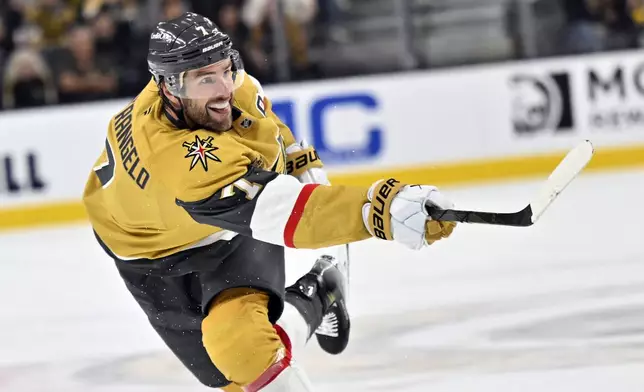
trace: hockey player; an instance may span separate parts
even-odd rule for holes
[[[324,248],[373,238],[396,241],[417,250],[450,235],[455,224],[428,220],[423,203],[429,202],[446,209],[452,205],[435,187],[403,184],[391,178],[366,187],[329,185],[314,148],[296,142],[290,130],[277,118],[258,81],[244,72],[242,63],[229,38],[207,18],[188,12],[177,19],[159,23],[150,38],[148,61],[153,78],[140,94],[110,120],[104,149],[87,181],[83,199],[98,242],[113,259],[126,286],[146,314],[152,326],[176,356],[204,385],[230,391],[312,391],[305,374],[293,359],[315,333],[321,348],[334,355],[342,352],[348,343],[350,323],[345,304],[344,278],[331,259],[323,257],[292,286],[285,288],[284,248]]]

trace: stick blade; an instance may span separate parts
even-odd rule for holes
[[[591,142],[587,140],[578,145],[569,152],[550,175],[533,201],[520,211],[510,213],[456,210],[451,209],[443,210],[430,204],[425,206],[430,219],[468,223],[474,223],[509,226],[530,226],[536,222],[555,199],[586,166],[594,154],[594,148]]]
[[[569,152],[550,175],[538,194],[530,204],[532,212],[531,220],[533,224],[538,220],[550,205],[558,196],[578,175],[587,165],[593,157],[595,149],[589,140],[585,140]]]

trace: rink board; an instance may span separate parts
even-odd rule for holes
[[[335,184],[367,185],[380,178],[393,175],[404,181],[439,185],[463,185],[546,176],[568,149],[584,139],[590,139],[597,148],[597,154],[588,170],[602,170],[644,165],[644,59],[633,53],[625,52],[590,56],[468,67],[446,70],[352,78],[266,87],[266,95],[273,100],[273,108],[299,139],[304,138],[316,147]],[[108,119],[127,103],[124,99],[107,102],[28,110],[0,114],[0,230],[84,221],[85,213],[79,201],[84,185],[103,146]]]

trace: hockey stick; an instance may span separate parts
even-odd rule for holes
[[[550,175],[538,194],[525,208],[518,212],[508,213],[473,211],[449,209],[444,210],[430,205],[426,205],[427,211],[431,218],[435,220],[482,224],[525,227],[533,225],[542,215],[551,204],[567,186],[586,166],[590,161],[594,153],[594,148],[590,141],[586,140],[570,151]]]

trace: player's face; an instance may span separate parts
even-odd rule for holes
[[[184,114],[189,121],[205,128],[217,131],[226,131],[232,127],[232,106],[234,85],[231,59],[227,59],[197,70],[189,71],[184,78]]]

